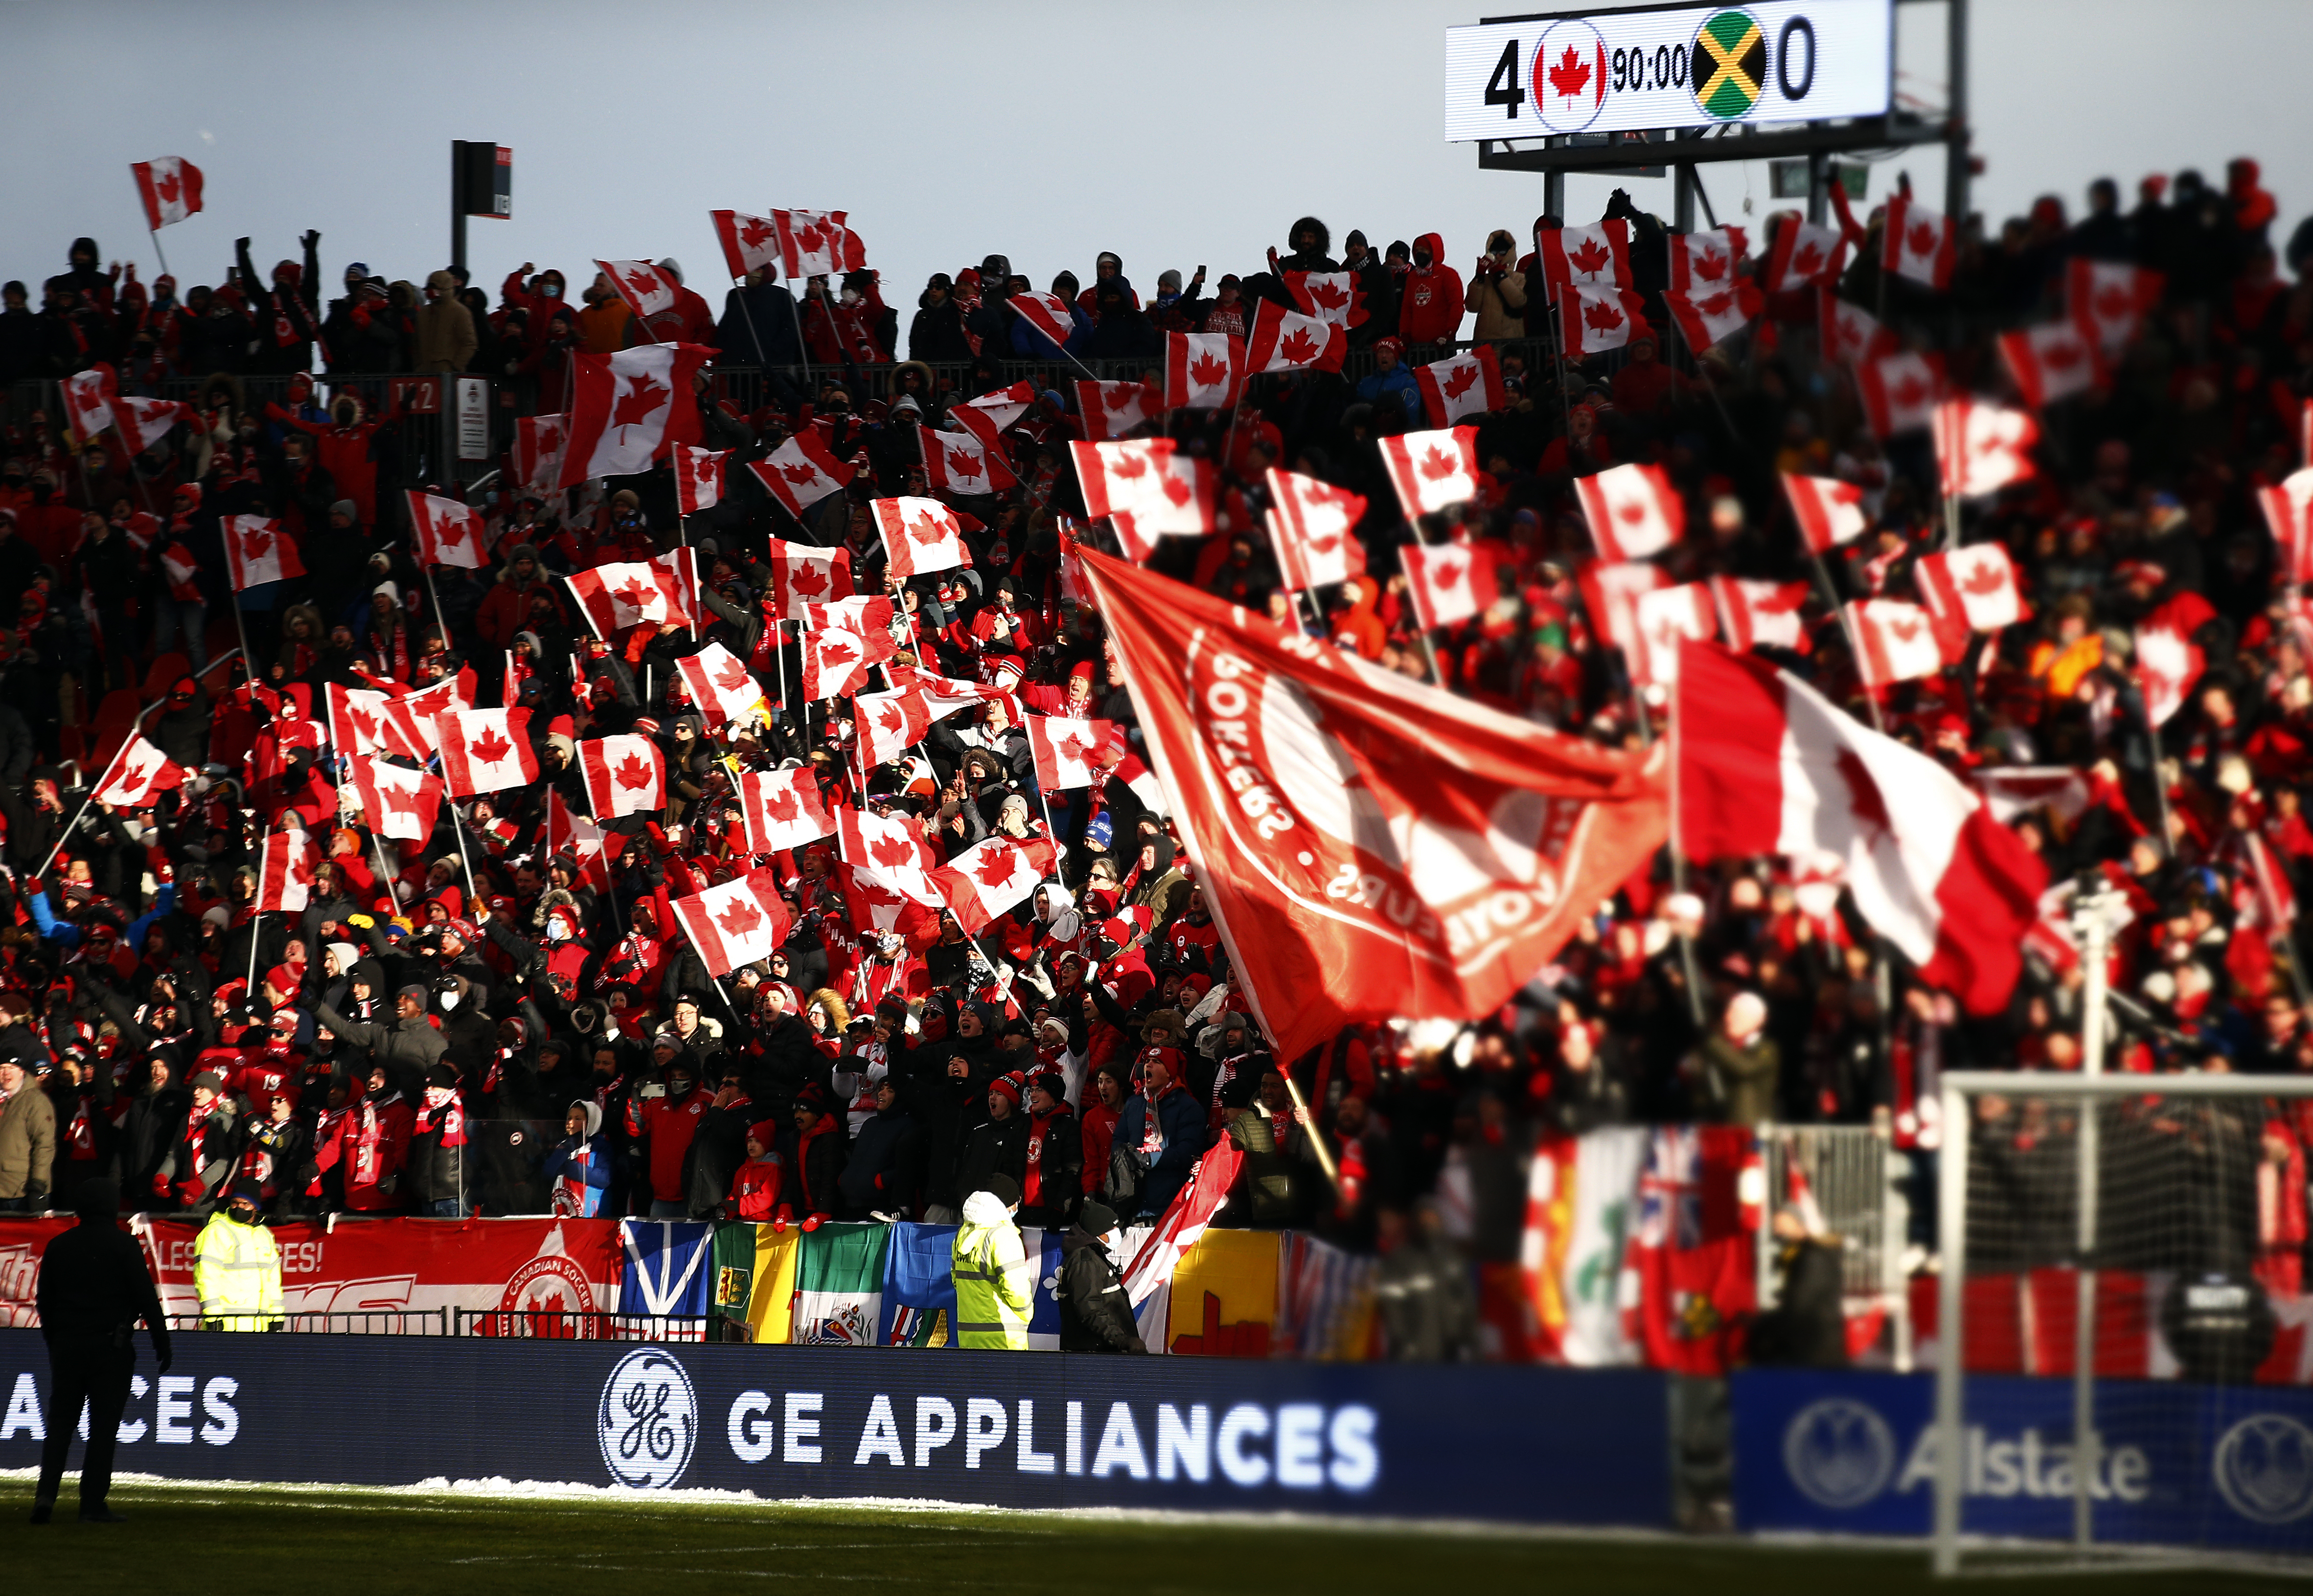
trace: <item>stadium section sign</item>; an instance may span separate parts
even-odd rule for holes
[[[1458,142],[1885,115],[1892,101],[1893,0],[1769,0],[1755,4],[1683,6],[1532,17],[1447,30],[1445,139]]]

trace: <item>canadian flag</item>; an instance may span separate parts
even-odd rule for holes
[[[379,835],[400,840],[424,843],[434,832],[443,793],[442,782],[423,771],[395,765],[367,753],[348,754],[348,769],[365,818]]]
[[[1564,352],[1572,355],[1588,355],[1623,346],[1640,331],[1648,329],[1643,315],[1644,301],[1640,295],[1623,289],[1569,287],[1559,298]]]
[[[1017,479],[999,449],[991,448],[969,433],[939,431],[919,424],[917,431],[928,486],[935,492],[977,496],[1017,487]]]
[[[1843,235],[1837,230],[1799,221],[1795,215],[1785,215],[1757,276],[1759,286],[1766,293],[1779,293],[1814,284],[1834,283],[1845,263],[1846,245]]]
[[[1824,554],[1862,535],[1869,522],[1861,507],[1861,487],[1834,478],[1781,472],[1781,480],[1807,547],[1816,554]]]
[[[1956,230],[1949,218],[1913,203],[1908,195],[1898,192],[1886,201],[1883,238],[1882,268],[1940,293],[1949,287],[1956,258]]]
[[[2106,374],[2102,357],[2092,340],[2072,321],[2059,320],[2026,329],[1998,334],[1999,349],[2026,404],[2036,409],[2102,384]]]
[[[638,624],[690,626],[695,619],[697,587],[692,551],[686,548],[642,562],[611,562],[572,574],[564,579],[597,636],[608,642]]]
[[[1211,462],[1180,454],[1173,439],[1152,439],[1069,443],[1088,516],[1108,518],[1129,557],[1144,560],[1165,536],[1203,536],[1215,526],[1216,475]]]
[[[566,853],[576,863],[578,876],[599,893],[607,894],[610,889],[610,865],[626,846],[624,837],[610,837],[593,818],[571,814],[558,787],[549,785],[546,790],[545,845],[550,853]]]
[[[597,820],[607,820],[637,813],[657,812],[666,802],[666,777],[664,756],[654,741],[644,735],[624,733],[577,742],[579,764],[591,810]]]
[[[892,688],[913,689],[934,723],[954,714],[969,711],[976,713],[990,704],[1002,704],[1011,724],[1019,724],[1023,711],[1016,694],[1004,687],[987,682],[956,680],[895,662],[886,668]]]
[[[1076,330],[1073,317],[1067,303],[1051,294],[1031,291],[1013,294],[1005,303],[1055,344],[1064,346]]]
[[[574,352],[572,395],[568,433],[559,481],[566,488],[594,478],[638,474],[679,445],[698,443],[701,424],[693,394],[693,377],[715,352],[699,345],[665,343],[641,346],[602,356],[581,351]]]
[[[2204,668],[2204,652],[2170,624],[2140,626],[2134,633],[2135,672],[2143,697],[2147,718],[2155,728],[2162,726],[2179,711]]]
[[[837,460],[814,432],[805,431],[794,434],[761,460],[748,462],[748,469],[767,489],[797,521],[813,505],[848,485],[854,474],[854,468]]]
[[[998,917],[1026,899],[1051,871],[1056,856],[1055,844],[1042,838],[1022,841],[1000,836],[978,843],[931,874],[946,904],[967,935],[979,936]]]
[[[1143,382],[1132,381],[1078,381],[1074,384],[1080,418],[1086,438],[1096,441],[1120,439],[1162,411],[1161,395]]]
[[[1663,303],[1692,351],[1705,350],[1742,329],[1758,314],[1764,299],[1754,283],[1745,278],[1728,287],[1695,294],[1666,292]]]
[[[1575,482],[1578,497],[1601,557],[1612,563],[1635,560],[1658,553],[1681,539],[1685,522],[1685,504],[1660,467],[1635,462],[1613,467]]]
[[[1711,577],[1709,583],[1722,634],[1732,647],[1744,652],[1760,645],[1803,652],[1807,641],[1801,610],[1809,592],[1807,582],[1782,583],[1730,577]]]
[[[1945,659],[1954,662],[1961,657],[1972,632],[1995,632],[2029,618],[2007,549],[1997,543],[1983,543],[1924,557],[1917,563],[1918,591],[1935,625]]]
[[[563,413],[518,417],[515,424],[514,468],[520,485],[541,495],[559,491],[562,462],[568,437],[568,417]]]
[[[1189,408],[1208,409],[1227,408],[1238,402],[1247,363],[1245,340],[1234,335],[1168,332],[1164,399],[1165,409]]]
[[[913,902],[934,908],[943,907],[945,901],[929,875],[937,861],[924,837],[919,819],[898,812],[887,817],[847,808],[838,812],[839,855],[844,864]]]
[[[1308,370],[1339,373],[1348,348],[1347,331],[1341,326],[1287,310],[1266,299],[1259,304],[1248,346],[1247,368],[1252,374]]]
[[[870,768],[899,758],[924,739],[934,720],[921,696],[911,688],[888,692],[858,694],[854,700],[858,750],[862,768]]]
[[[972,563],[955,515],[945,505],[929,498],[902,496],[871,500],[871,508],[887,552],[887,577],[901,578],[968,566]]]
[[[2255,491],[2281,557],[2282,579],[2293,584],[2313,580],[2313,467],[2306,467],[2292,473],[2276,487],[2260,487]]]
[[[2076,257],[2068,263],[2066,276],[2067,313],[2107,358],[2117,356],[2134,336],[2144,317],[2159,304],[2166,285],[2162,274],[2125,264],[2101,262]]]
[[[483,526],[480,513],[453,500],[408,489],[406,497],[415,539],[417,558],[421,566],[444,566],[477,570],[486,563],[481,543]]]
[[[711,642],[695,654],[677,660],[677,671],[710,727],[751,719],[766,700],[761,684],[743,662],[717,642]]]
[[[1465,417],[1503,409],[1508,404],[1496,354],[1491,346],[1481,345],[1472,350],[1415,368],[1415,378],[1421,393],[1427,416],[1433,428],[1449,427]]]
[[[200,169],[180,156],[163,156],[149,162],[132,163],[132,171],[147,219],[148,231],[156,232],[162,227],[185,220],[203,209],[203,175]]]
[[[1819,341],[1824,360],[1856,364],[1895,349],[1897,340],[1868,311],[1839,298],[1834,290],[1827,286],[1818,290]]]
[[[1020,420],[1036,400],[1037,392],[1033,383],[1025,380],[998,391],[949,407],[948,420],[991,450],[1001,449],[1001,434]]]
[[[311,901],[315,874],[321,859],[321,848],[303,829],[272,831],[264,837],[260,848],[257,890],[250,907],[256,912],[302,914]]]
[[[1684,294],[1708,294],[1734,285],[1736,267],[1747,250],[1746,231],[1739,226],[1728,226],[1709,231],[1670,234],[1670,289]]]
[[[1988,1014],[2006,1006],[2021,968],[2020,943],[2035,919],[2046,873],[2039,860],[1957,778],[1931,759],[1859,724],[1793,676],[1713,644],[1688,644],[1674,702],[1678,832],[1689,858],[1700,864],[1772,853],[1803,860],[1827,854],[1843,861],[1845,880],[1863,918],[1916,966],[1926,984],[1953,992],[1969,1013]]]
[[[1398,550],[1418,622],[1424,632],[1457,624],[1489,609],[1499,597],[1495,559],[1491,548],[1470,544],[1448,543],[1437,545],[1408,544]]]
[[[1623,219],[1609,218],[1587,226],[1537,230],[1535,234],[1535,256],[1552,299],[1560,296],[1555,291],[1568,287],[1628,288],[1633,284],[1629,258],[1629,230]]]
[[[231,583],[235,592],[306,574],[295,541],[281,531],[277,521],[246,513],[224,517],[222,529]]]
[[[92,801],[117,808],[150,808],[161,792],[180,787],[191,773],[173,761],[140,735],[132,735],[115,755],[104,776],[91,793]]]
[[[1848,627],[1858,646],[1858,671],[1866,686],[1877,688],[1902,681],[1934,676],[1944,667],[1943,654],[1930,618],[1922,607],[1901,600],[1876,599],[1849,602],[1845,607]]]
[[[113,400],[114,420],[134,452],[142,452],[162,440],[178,423],[198,421],[198,414],[191,406],[179,402],[115,395]]]
[[[678,496],[678,513],[682,516],[696,514],[718,504],[723,494],[728,451],[709,451],[682,444],[673,452]]]
[[[1716,630],[1716,618],[1711,593],[1707,583],[1692,583],[1647,592],[1637,598],[1633,610],[1640,647],[1626,657],[1633,680],[1640,685],[1672,684],[1677,680],[1680,638],[1710,639]]]
[[[1109,721],[1032,715],[1025,717],[1025,727],[1039,789],[1047,792],[1101,785],[1106,772],[1097,758],[1116,724]]]
[[[866,684],[870,667],[893,657],[897,649],[889,631],[893,617],[892,601],[880,594],[806,605],[801,653],[804,696],[815,701],[854,694]]]
[[[834,833],[837,828],[833,815],[826,808],[816,775],[810,766],[797,766],[773,772],[743,772],[739,778],[739,794],[751,851],[758,855],[793,849]]]
[[[477,675],[475,668],[470,665],[425,688],[407,692],[396,700],[397,706],[409,715],[416,727],[426,728],[438,716],[452,710],[471,707]],[[422,759],[431,756],[430,743],[418,757]]]
[[[114,407],[117,377],[110,364],[99,363],[62,381],[60,384],[68,425],[76,441],[85,442],[116,425]]]
[[[790,928],[792,921],[780,894],[778,872],[766,868],[692,894],[671,899],[671,907],[711,978],[717,979],[743,966],[765,960],[778,947]]]
[[[771,539],[768,545],[772,580],[765,599],[765,610],[780,621],[805,621],[808,606],[850,598],[854,593],[849,550],[843,548],[823,548]]]
[[[430,727],[430,715],[422,721],[414,715],[406,698],[386,691],[347,688],[329,681],[326,702],[332,743],[339,752],[349,755],[391,755],[424,762],[434,756],[433,741],[422,728]]]
[[[2034,477],[2036,472],[2028,452],[2040,435],[2038,426],[2028,413],[1961,397],[1939,403],[1933,416],[1933,432],[1943,494],[1951,497],[1979,497]]]
[[[1582,920],[1661,844],[1667,829],[1661,759],[1601,749],[1394,674],[1241,611],[1225,601],[1086,549],[1081,553],[1160,778],[1252,1013],[1280,1057],[1297,1057],[1355,1021],[1388,1014],[1462,1020],[1492,1012],[1550,959]]]
[[[793,278],[836,275],[866,267],[865,242],[849,225],[846,211],[773,210],[770,216],[778,235],[784,276]]]
[[[710,210],[710,217],[724,254],[729,276],[742,279],[753,271],[763,270],[773,276],[792,276],[781,269],[783,263],[777,224],[770,218],[747,215],[727,210]]]
[[[1900,352],[1867,359],[1856,367],[1857,386],[1868,421],[1876,437],[1884,438],[1931,425],[1944,392],[1944,372],[1940,355]]]
[[[646,319],[674,309],[677,303],[677,284],[648,261],[596,259],[597,267],[609,278],[616,293],[631,309],[638,319]]]
[[[529,709],[454,709],[435,718],[447,792],[453,797],[470,797],[537,782],[541,769],[529,739]]]
[[[1354,532],[1368,506],[1362,496],[1319,479],[1271,468],[1266,478],[1272,504],[1270,528],[1284,586],[1296,591],[1340,583],[1366,572],[1365,549]]]
[[[1368,320],[1361,278],[1353,271],[1318,272],[1287,270],[1280,274],[1288,293],[1304,315],[1346,329],[1359,326]]]
[[[1467,425],[1385,436],[1378,441],[1383,462],[1408,519],[1437,513],[1477,498],[1480,491],[1474,443],[1477,429]]]
[[[1577,580],[1592,627],[1601,640],[1623,651],[1627,664],[1642,646],[1636,618],[1637,601],[1645,594],[1670,585],[1668,577],[1658,566],[1643,562],[1609,564],[1592,560],[1582,565]]]

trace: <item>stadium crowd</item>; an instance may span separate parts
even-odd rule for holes
[[[312,232],[299,259],[179,294],[78,240],[35,305],[11,282],[0,314],[0,592],[18,595],[0,646],[0,808],[10,879],[0,948],[0,1203],[37,1212],[102,1173],[140,1210],[209,1212],[239,1179],[273,1213],[511,1213],[947,1219],[998,1173],[1021,1185],[1021,1223],[1067,1225],[1089,1201],[1128,1219],[1161,1211],[1209,1143],[1231,1137],[1249,1156],[1225,1223],[1306,1226],[1349,1246],[1516,1264],[1535,1136],[1635,1121],[1886,1125],[1900,1146],[1930,1154],[1938,1069],[2076,1067],[2083,975],[2056,909],[2005,1013],[1972,1018],[1919,981],[1807,863],[1763,857],[1675,886],[1667,855],[1627,883],[1509,1006],[1469,1026],[1360,1025],[1301,1058],[1271,1057],[1139,755],[1134,710],[1092,609],[1063,594],[1061,533],[1085,509],[1065,444],[1085,434],[1069,360],[1007,303],[1031,285],[1001,253],[929,280],[903,320],[871,268],[787,289],[759,273],[714,313],[691,288],[646,329],[604,279],[524,267],[490,294],[448,270],[412,285],[352,262],[330,290]],[[2133,208],[2100,182],[2077,222],[2055,196],[1994,228],[1966,223],[1947,291],[1881,276],[1876,210],[1835,292],[1941,362],[1956,390],[2000,390],[1994,334],[2061,316],[2070,261],[2134,262],[2163,285],[2106,382],[2045,411],[2037,478],[1968,511],[1966,539],[2005,545],[2030,615],[1937,676],[1868,688],[1820,590],[1781,664],[1960,773],[2031,767],[2045,780],[2004,811],[2062,883],[2100,875],[2134,910],[2114,966],[2132,1008],[2116,1068],[2313,1069],[2313,1034],[2289,922],[2313,843],[2300,804],[2313,761],[2313,630],[2253,494],[2292,471],[2313,372],[2313,241],[2275,254],[2273,200],[2246,161],[2221,185],[2146,179]],[[1768,294],[1757,321],[1699,355],[1651,333],[1592,360],[1559,356],[1531,241],[1498,229],[1465,273],[1436,232],[1384,248],[1302,217],[1258,271],[1134,280],[1113,253],[1051,282],[1076,320],[1068,356],[1161,366],[1167,331],[1245,332],[1292,270],[1355,272],[1366,309],[1346,371],[1253,379],[1239,408],[1154,414],[1144,424],[1221,470],[1217,533],[1161,544],[1149,564],[1385,666],[1569,732],[1633,748],[1667,729],[1659,689],[1636,692],[1579,581],[1594,557],[1573,479],[1625,460],[1660,463],[1687,503],[1689,533],[1660,558],[1673,578],[1812,579],[1777,473],[1802,471],[1858,484],[1871,528],[1829,559],[1838,597],[1904,596],[1945,530],[1925,432],[1875,436],[1848,366],[1823,355],[1816,290]],[[847,548],[860,592],[884,589],[871,497],[928,493],[915,427],[1030,372],[1040,397],[1004,434],[1019,487],[957,496],[973,565],[894,584],[901,662],[1008,688],[1025,709],[1118,722],[1104,785],[1041,794],[1020,725],[1005,705],[935,724],[917,752],[861,772],[846,702],[803,706],[794,639],[767,627],[768,538]],[[493,554],[482,570],[417,566],[400,489],[458,492],[387,393],[395,374],[482,373],[524,414],[562,405],[571,359],[665,336],[720,349],[695,399],[707,446],[734,452],[722,503],[681,523],[671,471],[539,493],[508,466],[474,495]],[[976,943],[945,915],[878,932],[825,841],[775,856],[796,925],[778,953],[717,987],[674,923],[669,899],[750,870],[734,772],[803,765],[831,800],[913,812],[950,855],[993,834],[1058,837],[1060,873]],[[383,839],[334,767],[321,700],[325,683],[426,685],[472,669],[477,703],[531,706],[541,781],[460,806],[423,845]],[[1505,402],[1477,421],[1482,494],[1428,529],[1498,544],[1500,592],[1476,619],[1421,636],[1394,551],[1415,538],[1383,472],[1377,441],[1428,424],[1413,368],[1473,339],[1496,346]],[[1271,465],[1361,493],[1367,574],[1300,601],[1284,589],[1262,530]],[[699,551],[703,624],[593,636],[561,577],[684,543]],[[664,810],[607,821],[600,859],[548,836],[550,801],[585,815],[575,741],[624,732],[656,740],[670,775]],[[96,705],[162,699],[144,734],[198,779],[145,810],[89,806]],[[142,452],[65,431],[53,383],[107,360],[125,393],[190,394],[186,418]],[[2164,606],[2203,652],[2206,669],[2155,748],[2130,660],[2131,627]],[[239,513],[278,517],[308,574],[238,596],[251,653],[197,676],[237,641],[219,522]],[[804,432],[860,469],[848,488],[793,516],[738,469]],[[2303,1127],[2281,1115],[2250,1131],[2290,1196],[2257,1221],[2265,1263],[2290,1276],[2305,1239]],[[713,641],[751,663],[776,712],[751,723],[704,718],[675,666]],[[252,913],[261,837],[287,826],[315,833],[329,858],[301,916]],[[1616,195],[1655,329],[1668,275],[1665,229]]]

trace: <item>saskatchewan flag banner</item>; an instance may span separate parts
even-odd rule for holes
[[[1180,1261],[1172,1284],[1166,1350],[1176,1355],[1265,1358],[1270,1355],[1272,1328],[1277,1313],[1280,1235],[1274,1232],[1209,1228]]]
[[[793,1267],[794,1301],[791,1336],[784,1337],[796,1344],[872,1346],[877,1345],[890,1227],[881,1223],[834,1223],[802,1234]]]
[[[714,1243],[711,1313],[725,1323],[720,1338],[785,1345],[790,1338],[795,1275],[801,1237],[795,1228],[778,1230],[769,1224],[734,1223],[717,1225]],[[738,1325],[746,1327],[743,1334],[733,1333]]]

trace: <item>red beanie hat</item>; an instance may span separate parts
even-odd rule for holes
[[[1021,1082],[1016,1074],[1008,1074],[994,1079],[990,1084],[990,1091],[1003,1093],[1016,1106],[1022,1101],[1023,1092]]]

